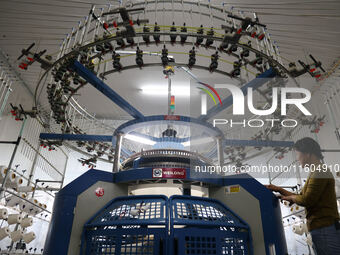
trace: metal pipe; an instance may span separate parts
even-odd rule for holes
[[[9,85],[7,87],[7,91],[4,98],[3,102],[1,106],[0,113],[0,119],[1,121],[3,111],[4,111],[7,101],[9,96],[12,91],[11,87],[12,81],[11,81]]]
[[[44,180],[36,179],[36,183],[40,182],[53,183],[60,183],[63,181],[58,181],[48,180]]]
[[[76,47],[77,43],[78,35],[81,28],[81,24],[82,24],[80,20],[78,23],[78,29],[77,27],[76,32],[74,36],[74,39],[72,47],[74,49]]]
[[[104,8],[99,9],[101,10],[100,15],[96,21],[95,23],[95,27],[94,31],[93,38],[92,38],[94,42],[96,40],[96,36],[98,35],[99,30],[99,26],[101,23],[100,17],[101,17],[104,11]]]
[[[62,54],[66,41],[66,39],[63,39],[63,41],[60,47],[59,52],[56,59],[58,60],[61,56],[62,58]],[[52,77],[51,78],[52,80]]]
[[[82,29],[81,35],[79,39],[79,46],[81,46],[84,40],[86,27],[87,22],[88,24],[89,16],[86,16],[84,22]]]
[[[322,149],[321,152],[340,152],[340,150],[338,149]]]
[[[295,212],[288,215],[282,217],[282,219],[288,218],[297,214],[305,212],[304,211],[304,209],[302,209],[300,210]]]
[[[264,35],[263,41],[263,45],[268,56],[269,56],[273,58],[274,58],[271,50],[270,49],[270,45],[268,41],[269,32],[268,34],[263,26],[262,29],[262,30],[265,36]],[[270,68],[270,66],[268,62],[267,63],[267,68]]]
[[[39,149],[35,150],[35,155],[33,160],[32,165],[30,172],[28,181],[28,185],[30,185],[33,177],[35,168],[39,154],[40,148],[41,148],[38,143],[38,148]]]
[[[95,5],[91,5],[91,8],[90,13],[88,17],[89,17],[87,21],[86,26],[84,37],[82,38],[83,40],[84,41],[86,37],[89,32],[90,27],[92,19],[92,13],[93,13],[95,9]]]
[[[60,190],[62,188],[64,183],[66,170],[68,162],[69,157],[67,155],[66,158],[64,166],[64,169],[61,182],[60,183]]]
[[[267,169],[269,169],[269,163],[271,160],[275,155],[274,153],[270,158],[266,161]],[[270,171],[268,171],[268,176],[269,182],[271,185],[272,181]]]
[[[63,42],[64,42],[62,46],[62,49],[60,53],[60,57],[63,57],[66,50],[67,45],[68,41],[68,38],[69,34],[67,34],[66,37],[65,37]],[[59,81],[58,84],[60,83]]]
[[[8,79],[4,78],[4,80],[2,82],[2,87],[3,89],[0,97],[0,101],[1,101],[5,93],[6,89],[6,85],[9,81],[9,77],[6,78]]]
[[[2,90],[2,93],[5,93],[3,91],[5,91],[5,81],[2,77],[2,76],[4,72],[3,70],[2,73],[0,77],[1,86],[0,84],[1,88],[0,86],[0,92]],[[0,99],[2,97],[1,95]]]
[[[69,35],[68,44],[67,42],[66,52],[71,52],[72,50],[70,47],[74,31],[75,31],[74,27],[72,27],[71,33]]]
[[[301,176],[300,169],[298,166],[296,169],[297,182],[300,186],[301,188],[302,186],[302,180]],[[293,154],[294,156],[296,155],[292,152],[294,151],[291,151],[293,160],[295,158],[294,162],[293,163],[297,162],[297,161],[296,157],[294,157],[293,158]]]
[[[223,137],[217,137],[217,150],[218,158],[218,162],[221,168],[223,167],[224,163],[224,159],[223,142]]]
[[[168,80],[168,115],[171,115],[171,80],[170,75],[169,73]]]
[[[336,122],[335,118],[334,113],[329,103],[329,100],[326,96],[326,105],[329,112],[331,121],[335,129],[336,135],[337,140],[340,145],[340,143],[339,130],[336,124]]]
[[[1,81],[5,80],[2,78],[5,77],[6,74],[4,70],[2,70],[0,77],[0,81]]]
[[[1,185],[0,190],[0,199],[1,199],[3,195],[5,190],[6,190],[5,186],[7,182],[8,178],[16,153],[21,140],[23,131],[25,126],[26,120],[26,118],[25,118],[22,123],[21,128],[19,132],[19,133],[16,144],[14,149],[8,166],[8,170],[6,173]]]
[[[260,51],[259,43],[258,40],[255,40],[258,52],[259,51]],[[257,19],[257,15],[255,11],[253,14],[255,19]],[[258,28],[256,28],[256,31],[258,31]]]
[[[120,157],[122,141],[123,137],[123,133],[118,133],[117,136],[116,140],[116,144],[114,158],[114,163],[113,172],[118,172],[120,167]]]
[[[336,114],[337,117],[340,116],[340,111],[337,98],[337,89],[338,88],[334,87],[334,84],[333,84],[330,86],[331,100],[332,98],[331,103],[332,103],[334,107],[334,111],[338,114]],[[336,87],[338,85],[336,84],[335,84]]]

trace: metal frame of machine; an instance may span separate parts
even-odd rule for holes
[[[127,195],[127,186],[132,182],[144,180],[155,181],[152,168],[141,168],[112,173],[95,170],[90,170],[80,177],[68,185],[57,194],[52,220],[45,247],[45,252],[50,255],[59,254],[79,254],[79,240],[81,240],[81,234],[83,227],[87,221],[109,202],[112,198]],[[224,191],[226,187],[238,185],[245,193],[249,193],[253,200],[259,204],[259,217],[256,221],[263,235],[263,241],[262,247],[254,247],[254,254],[260,254],[257,250],[262,250],[267,254],[272,254],[269,249],[274,249],[277,254],[286,254],[286,246],[281,219],[281,213],[278,199],[273,194],[257,181],[246,174],[237,175],[225,177],[218,175],[213,176],[214,178],[209,174],[202,174],[199,179],[190,169],[186,169],[186,177],[183,181],[195,183],[202,183],[209,188],[209,197],[214,198],[218,200],[225,205],[227,196]],[[98,185],[104,185],[105,182],[108,187],[119,186],[119,190],[113,193],[107,194],[106,199],[101,199],[95,198],[94,191]],[[91,206],[91,208],[77,208],[82,203],[80,197],[84,194],[83,201],[87,199],[83,206]],[[82,217],[78,215],[88,214],[87,210],[93,210],[92,216]],[[253,234],[252,239],[257,239],[254,228],[250,225]],[[247,211],[250,217],[256,213],[254,208],[253,211]],[[239,200],[237,192],[230,197]],[[231,209],[237,216],[240,212],[231,207]],[[247,218],[242,217],[244,221],[248,223]],[[93,199],[89,196],[93,195]]]

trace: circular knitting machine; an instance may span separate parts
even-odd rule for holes
[[[254,89],[253,95],[256,99],[256,103],[266,107],[271,104],[273,93],[272,88],[283,88],[289,83],[298,85],[295,78],[307,72],[319,80],[321,64],[311,56],[311,64],[299,61],[300,67],[281,56],[277,46],[255,12],[236,11],[226,3],[213,3],[209,1],[130,1],[104,6],[92,6],[87,17],[78,23],[63,41],[57,53],[31,53],[30,48],[23,51],[24,55],[33,57],[31,62],[39,62],[44,72],[36,86],[35,99],[39,120],[45,124],[47,133],[40,135],[41,143],[52,149],[62,144],[80,152],[89,158],[79,160],[93,169],[99,159],[113,164],[113,173],[90,170],[62,189],[56,197],[55,208],[45,248],[45,254],[262,254],[287,254],[279,204],[276,197],[248,174],[226,175],[219,173],[196,172],[197,167],[204,169],[216,165],[236,164],[239,168],[248,156],[257,155],[264,147],[275,148],[278,153],[286,153],[293,143],[282,141],[275,142],[268,139],[287,135],[280,125],[265,126],[246,140],[237,139],[238,128],[225,129],[217,127],[208,121],[215,116],[233,116],[227,109],[234,104],[230,93],[217,91],[201,77],[230,81],[246,94],[248,88]],[[121,96],[118,92],[122,86],[114,82],[119,76],[127,79],[151,70],[166,81],[166,98],[158,108],[152,110],[158,114],[146,116],[132,104],[139,102]],[[83,93],[90,85],[116,104],[111,111],[123,115],[128,114],[128,119],[104,120],[89,109],[89,100],[82,100]],[[175,114],[175,79],[177,72],[191,80],[190,93],[196,88],[197,95],[195,99],[190,98],[188,116]],[[209,110],[202,114],[199,99],[206,100],[207,96],[211,99],[206,106]],[[45,95],[49,106],[38,104]],[[288,108],[288,116],[297,116],[293,109]],[[275,111],[271,116],[282,120],[282,116]],[[23,70],[29,65],[23,60]]]

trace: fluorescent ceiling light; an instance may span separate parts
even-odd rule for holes
[[[156,142],[146,138],[135,135],[129,134],[127,134],[123,137],[125,138],[132,141],[138,142],[144,144],[151,145],[155,145],[156,143]]]
[[[215,140],[211,137],[202,137],[204,138],[193,139],[189,139],[191,140],[181,143],[181,144],[186,147],[192,145],[199,145],[204,144],[209,142],[213,142]]]
[[[167,96],[168,94],[168,87],[166,86],[146,86],[141,89],[141,92],[146,95],[163,96]],[[190,86],[172,86],[171,89],[171,94],[175,96],[190,96]]]

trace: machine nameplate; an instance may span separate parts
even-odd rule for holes
[[[152,178],[167,178],[178,179],[182,179],[186,178],[186,169],[184,168],[153,168]]]

